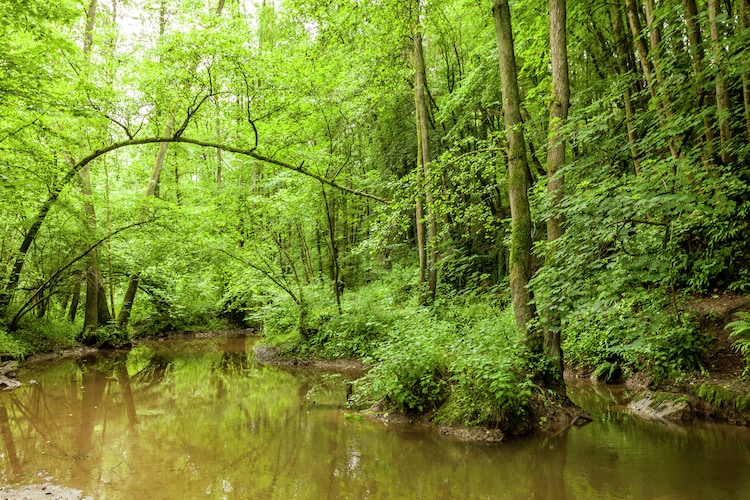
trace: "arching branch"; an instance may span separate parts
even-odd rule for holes
[[[225,144],[186,137],[181,135],[186,127],[185,123],[170,137],[155,137],[125,140],[116,142],[92,152],[71,166],[55,186],[51,189],[47,198],[43,203],[30,225],[22,242],[4,287],[0,292],[0,319],[6,317],[8,308],[18,284],[27,253],[47,215],[56,202],[63,190],[85,166],[101,156],[123,148],[140,145],[160,143],[180,143],[191,144],[202,147],[214,148],[236,154],[247,156],[294,171],[317,180],[332,187],[357,196],[373,199],[382,203],[388,203],[385,199],[369,193],[342,186],[303,167],[304,163],[299,166],[258,153],[255,146],[247,148],[237,147]],[[197,99],[188,111],[187,122],[192,117],[203,102],[207,99],[209,95],[204,95],[201,99]]]

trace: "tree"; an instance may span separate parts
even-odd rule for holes
[[[528,285],[532,275],[531,262],[532,243],[531,230],[531,216],[528,195],[530,177],[521,114],[521,107],[509,4],[507,0],[493,0],[493,16],[495,24],[502,91],[503,113],[507,143],[508,191],[511,213],[511,238],[509,262],[510,290],[517,327],[534,352],[538,350],[538,340],[528,325],[534,316],[534,310]]]
[[[566,0],[549,0],[550,20],[550,51],[552,78],[550,114],[549,119],[549,140],[547,152],[547,188],[552,197],[552,214],[547,221],[547,237],[550,243],[560,237],[563,231],[562,222],[556,212],[557,206],[561,203],[563,196],[563,178],[560,170],[565,164],[566,141],[564,136],[563,127],[568,116],[570,93],[570,86],[568,74],[567,45],[567,13]],[[553,316],[545,327],[544,347],[545,355],[554,365],[561,377],[564,369],[560,344],[560,321]]]
[[[98,253],[95,248],[88,255],[86,265],[86,294],[85,313],[83,330],[95,330],[99,325],[108,323],[111,319],[111,314],[108,307],[99,264]],[[89,172],[89,164],[80,170],[79,175],[82,183],[81,190],[84,197],[84,208],[86,215],[86,223],[92,235],[96,234],[97,225],[95,208],[92,200],[93,194]],[[86,59],[86,64],[90,64],[90,60],[97,14],[97,0],[91,0],[86,13],[86,23],[84,35],[83,54]]]
[[[421,181],[421,186],[424,191],[427,204],[427,253],[429,257],[426,270],[430,300],[434,300],[437,288],[438,257],[437,248],[437,219],[435,213],[435,199],[432,186],[433,182],[430,170],[430,139],[428,119],[428,109],[426,95],[426,79],[422,37],[419,26],[414,31],[415,98],[416,106],[417,138],[417,176]],[[423,223],[420,219],[421,211],[421,193],[418,193],[417,224],[420,232],[419,226]],[[425,252],[422,248],[424,243],[420,242],[420,260]]]

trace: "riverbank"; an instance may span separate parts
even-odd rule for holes
[[[444,305],[440,310],[405,310],[396,315],[392,309],[367,307],[345,310],[343,315],[332,315],[309,323],[308,338],[294,337],[287,328],[282,336],[272,332],[263,339],[269,345],[255,346],[256,359],[265,363],[367,373],[354,387],[352,404],[381,421],[434,426],[446,435],[462,439],[495,441],[534,432],[554,434],[572,425],[581,425],[587,421],[587,415],[564,401],[552,398],[529,378],[534,369],[515,336],[512,320],[507,311],[500,312],[490,303]],[[744,359],[733,348],[726,325],[735,319],[735,312],[750,310],[750,297],[725,293],[693,300],[684,307],[684,313],[692,315],[703,336],[709,338],[701,352],[700,370],[684,371],[658,383],[644,372],[637,372],[624,381],[635,404],[630,410],[647,418],[684,421],[702,419],[748,426],[750,422],[750,382],[742,377]],[[166,335],[166,339],[236,335],[258,335],[259,331],[242,329]],[[34,355],[24,362],[33,363],[61,356],[77,356],[91,350],[78,347],[57,354]],[[664,413],[665,400],[681,405],[672,415]],[[591,371],[567,371],[567,376],[590,377]]]
[[[724,292],[704,297],[696,297],[684,304],[683,313],[691,316],[706,341],[700,356],[700,369],[681,373],[666,381],[656,384],[654,378],[643,373],[637,373],[624,380],[615,380],[625,384],[629,393],[629,410],[645,418],[682,423],[699,420],[727,423],[740,426],[750,426],[750,380],[743,376],[745,361],[742,355],[733,347],[734,339],[730,338],[728,324],[738,319],[737,313],[750,312],[750,296]],[[594,373],[579,369],[566,371],[567,378],[597,378]]]
[[[540,390],[530,395],[528,406],[523,413],[494,426],[484,425],[461,425],[447,420],[438,407],[425,412],[409,411],[389,404],[383,400],[363,406],[356,394],[350,400],[358,415],[377,420],[387,425],[408,425],[433,429],[443,436],[452,440],[472,442],[502,442],[514,437],[537,433],[548,435],[556,435],[573,426],[582,426],[591,421],[591,416],[565,398],[555,398]],[[353,358],[328,359],[282,355],[278,349],[264,344],[258,344],[253,349],[257,360],[263,363],[279,366],[299,366],[320,369],[327,369],[348,372],[365,372],[371,367],[359,359]]]
[[[489,429],[495,433],[489,440],[498,440],[495,430],[504,437],[535,432],[553,434],[569,426],[584,423],[587,415],[578,412],[572,405],[550,400],[547,393],[523,376],[533,370],[532,365],[519,359],[510,333],[503,331],[508,326],[499,319],[492,323],[457,308],[440,314],[421,314],[417,324],[414,320],[390,323],[392,331],[382,334],[382,344],[365,356],[375,369],[358,387],[364,394],[363,400],[377,405],[367,405],[370,415],[387,422],[401,422],[439,427],[448,422],[449,434],[455,429]],[[658,381],[646,370],[630,372],[627,379],[615,377],[607,382],[626,384],[631,412],[645,418],[666,422],[701,420],[729,423],[742,426],[750,425],[750,382],[742,377],[744,359],[733,347],[726,325],[736,319],[735,312],[750,310],[750,297],[730,292],[689,300],[681,307],[685,320],[694,326],[694,334],[701,342],[695,346],[696,368],[691,370],[674,370]],[[315,358],[316,351],[307,347],[318,339],[292,340],[287,336],[273,348],[265,347],[260,357],[269,363],[334,366],[336,362]],[[354,344],[365,335],[355,331],[338,332],[323,323],[317,326],[316,333],[334,345]],[[596,379],[594,369],[578,369],[565,371],[567,377]],[[380,324],[380,318],[370,313],[367,324]],[[515,413],[502,413],[502,404],[515,409]],[[493,395],[486,390],[494,384],[501,389]],[[272,335],[266,340],[277,341],[279,337]],[[499,339],[504,339],[505,345],[498,347]],[[450,323],[439,319],[450,316]],[[523,398],[512,398],[523,393]]]

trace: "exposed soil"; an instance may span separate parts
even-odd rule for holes
[[[361,372],[367,369],[361,360],[354,358],[342,358],[332,359],[288,357],[280,356],[277,349],[264,345],[256,345],[253,349],[257,361],[278,366],[296,366],[323,369],[327,369],[348,372],[350,371]]]
[[[97,352],[97,349],[92,347],[79,346],[74,348],[64,350],[64,351],[39,354],[32,355],[24,360],[22,364],[26,365],[37,364],[59,359],[63,359],[76,358]]]
[[[721,421],[737,425],[750,426],[750,411],[738,409],[729,404],[717,405],[696,395],[696,388],[704,384],[710,384],[729,394],[741,398],[750,396],[750,380],[742,377],[745,361],[741,354],[732,348],[733,340],[729,338],[730,331],[726,329],[727,324],[738,319],[735,313],[750,311],[750,297],[729,292],[723,292],[704,297],[697,297],[687,305],[687,312],[694,314],[700,328],[711,339],[704,353],[702,361],[704,370],[700,373],[694,373],[670,388],[676,392],[682,392],[692,397],[694,410],[698,416],[707,419]]]
[[[742,356],[732,348],[732,341],[729,337],[729,331],[725,329],[728,323],[737,319],[734,313],[742,311],[750,311],[750,296],[740,295],[727,292],[704,297],[696,298],[688,304],[687,311],[694,314],[702,331],[710,335],[713,341],[709,346],[703,360],[706,369],[712,378],[719,379],[735,379],[741,377],[745,364]]]

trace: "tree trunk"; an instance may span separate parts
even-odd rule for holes
[[[120,311],[117,320],[117,324],[119,328],[123,329],[127,327],[129,322],[132,308],[139,284],[139,279],[137,274],[132,274],[129,280],[128,287],[125,293]]]
[[[427,255],[425,245],[424,222],[424,210],[421,197],[422,176],[422,171],[417,171],[418,180],[418,190],[415,209],[415,216],[416,238],[417,248],[419,260],[419,284],[421,285],[425,282],[427,274]]]
[[[335,216],[334,209],[329,202],[323,185],[321,188],[326,210],[326,215],[328,227],[329,248],[331,259],[331,276],[338,313],[342,315],[341,298],[344,288],[344,283],[340,275],[340,268],[338,256],[338,249],[335,237]]]
[[[707,95],[704,89],[701,75],[703,62],[705,56],[704,51],[698,15],[698,11],[696,0],[684,0],[685,22],[687,29],[688,41],[695,80],[696,92],[697,101],[705,107]],[[705,133],[705,148],[706,153],[709,157],[713,155],[713,150],[714,134],[711,123],[705,114],[703,118]]]
[[[642,29],[639,14],[638,6],[635,0],[626,0],[626,8],[628,21],[631,31],[641,67],[642,72],[652,98],[656,101],[656,88],[653,81],[650,64],[648,58],[648,47],[642,35]]]
[[[742,73],[743,97],[744,113],[747,138],[750,142],[750,74],[747,70]],[[748,4],[748,0],[740,0],[740,6],[739,11],[743,28],[746,30],[750,27],[750,7]]]
[[[625,109],[628,138],[633,166],[636,175],[640,175],[641,169],[637,141],[638,143],[638,135],[635,125],[635,115],[632,98],[631,85],[627,85],[624,90],[623,100]],[[613,32],[616,43],[618,58],[618,64],[620,73],[624,75],[629,72],[628,61],[629,53],[625,37],[621,11],[621,4],[613,3],[611,9],[611,13],[613,25]]]
[[[86,302],[85,309],[84,330],[95,329],[101,324],[105,324],[111,320],[105,292],[102,283],[98,259],[98,252],[95,248],[86,259]],[[90,199],[92,195],[92,190],[88,173],[88,167],[81,170],[82,190],[85,198],[84,209],[91,234],[95,235],[97,226],[95,208]]]
[[[566,142],[561,129],[568,117],[570,94],[567,47],[566,10],[566,0],[549,0],[550,16],[550,49],[552,76],[552,101],[550,109],[548,138],[549,138],[547,161],[548,191],[551,195],[553,210],[561,204],[564,182],[559,170],[565,163]],[[560,342],[560,320],[555,313],[547,311],[544,338],[544,351],[545,355],[557,372],[561,381],[564,367]],[[562,219],[553,213],[547,221],[547,237],[550,242],[561,236],[563,232]]]
[[[87,264],[86,279],[86,312],[84,322],[84,329],[95,329],[101,324],[106,323],[111,319],[104,289],[101,282],[101,274],[98,261],[98,250],[93,250],[86,260]],[[84,197],[84,209],[91,234],[95,235],[97,226],[95,209],[92,199],[93,192],[91,186],[88,166],[79,171],[82,184],[81,190]],[[87,10],[87,22],[85,27],[83,51],[88,60],[93,46],[93,33],[97,12],[97,0],[91,0]]]
[[[721,43],[717,18],[721,11],[721,7],[718,0],[708,0],[708,9],[713,56],[713,62],[716,69],[715,85],[717,116],[721,145],[721,157],[723,164],[731,163],[730,145],[731,139],[730,118],[730,99],[722,73],[722,65],[724,62],[722,55],[723,50]]]
[[[509,264],[510,290],[516,322],[519,330],[534,352],[540,352],[539,339],[532,335],[527,326],[534,315],[528,284],[531,277],[531,254],[532,248],[530,207],[527,192],[530,180],[521,112],[509,5],[507,0],[494,0],[493,10],[497,39],[499,63],[502,91],[504,123],[508,146],[508,185],[511,214],[511,240]]]
[[[78,275],[76,275],[76,280],[72,294],[68,316],[68,318],[71,323],[75,322],[76,317],[80,298],[81,286],[82,278]]]
[[[112,318],[108,307],[105,289],[103,287],[98,258],[98,250],[92,250],[86,260],[86,311],[84,323],[84,329],[96,329],[99,325],[108,323]],[[88,173],[88,167],[81,169],[82,191],[86,200],[84,205],[90,232],[95,235],[97,226],[95,208],[93,204],[89,199],[93,194]]]
[[[93,35],[97,11],[97,0],[90,0],[90,2],[86,14],[86,23],[84,35],[84,40],[83,51],[84,55],[89,56],[93,45]]]
[[[643,75],[654,103],[659,111],[660,124],[664,127],[671,116],[669,101],[667,97],[662,100],[658,94],[656,85],[658,81],[663,81],[663,76],[660,67],[658,44],[658,32],[653,13],[653,0],[646,0],[647,19],[652,47],[655,54],[653,55],[655,71],[657,75],[657,81],[654,81],[649,60],[649,50],[643,35],[639,9],[636,0],[626,0],[626,8],[629,24],[638,55]],[[678,150],[674,138],[669,141],[669,151],[674,158],[678,158]]]
[[[95,329],[99,326],[99,310],[98,306],[99,288],[99,282],[98,269],[95,264],[96,260],[96,251],[92,251],[87,259],[86,280],[86,294],[84,324],[83,326],[84,330]]]
[[[431,176],[429,166],[431,160],[430,149],[428,119],[428,110],[425,93],[426,81],[422,40],[421,32],[417,28],[414,35],[415,94],[415,98],[417,122],[418,149],[417,168],[421,169],[424,181],[423,186],[425,197],[427,201],[427,224],[428,238],[426,248],[429,257],[427,271],[430,302],[436,297],[437,274],[437,224],[435,214],[435,203],[430,180]]]
[[[102,283],[101,275],[100,274],[98,279],[99,283],[98,285],[97,308],[97,320],[99,325],[103,325],[108,323],[112,321],[112,318],[106,298],[106,293]]]
[[[562,197],[562,190],[564,182],[562,176],[556,174],[565,162],[566,141],[562,134],[561,129],[568,117],[570,94],[567,53],[566,12],[566,0],[550,0],[550,48],[552,76],[552,100],[550,108],[548,133],[549,143],[547,151],[547,162],[548,192],[552,194],[553,200],[553,206],[558,206]],[[547,235],[550,242],[562,235],[562,220],[556,216],[551,216],[547,224]]]

